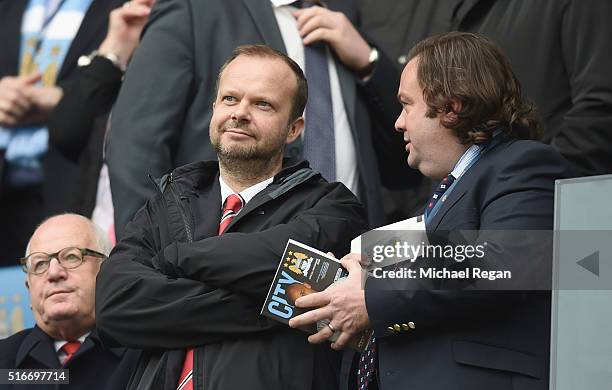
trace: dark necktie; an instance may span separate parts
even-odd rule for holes
[[[222,234],[231,222],[235,216],[241,209],[244,205],[244,201],[240,195],[232,194],[227,197],[225,201],[221,219],[219,225],[218,235]],[[192,348],[187,351],[181,373],[179,377],[179,382],[177,386],[177,390],[193,390],[193,367],[194,349]]]
[[[376,369],[376,345],[375,340],[376,339],[372,338],[365,351],[361,354],[358,365],[357,380],[357,390],[367,390],[370,383],[373,380]]]
[[[438,187],[434,192],[427,205],[425,211],[425,218],[427,218],[435,206],[455,180],[455,177],[451,174],[450,174],[443,178]]]
[[[75,342],[68,342],[64,344],[61,348],[61,349],[66,355],[66,356],[61,363],[64,367],[77,351],[80,347],[81,343],[77,341]]]
[[[305,73],[308,83],[309,94],[305,112],[305,128],[303,142],[303,157],[310,162],[311,167],[321,173],[326,180],[331,181],[336,181],[336,167],[335,144],[333,109],[331,93],[328,62],[325,42],[316,42],[304,47]],[[306,9],[317,4],[312,1],[302,1],[295,5]]]

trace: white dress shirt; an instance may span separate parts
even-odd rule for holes
[[[242,198],[244,202],[243,207],[254,197],[268,186],[273,180],[273,176],[267,179],[243,190],[238,195]],[[224,181],[220,174],[219,176],[219,180],[221,191],[221,206],[222,208],[228,196],[235,193]]]
[[[54,343],[55,350],[57,354],[59,361],[63,363],[67,356],[67,354],[61,349],[64,345],[68,343],[67,341],[63,340],[55,340]],[[87,332],[87,333],[78,338],[78,340],[81,344],[82,345],[87,337],[89,336],[91,332]]]

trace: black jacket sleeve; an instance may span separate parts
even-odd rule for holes
[[[400,113],[402,108],[397,99],[397,93],[400,81],[400,72],[383,51],[379,49],[379,58],[369,78],[365,81],[360,83],[360,90],[366,102],[371,117],[372,141],[376,155],[382,184],[391,189],[400,189],[413,188],[421,182],[422,176],[418,170],[412,169],[407,165],[407,153],[402,133],[395,130],[395,122]]]
[[[153,222],[160,198],[156,198],[140,210],[132,222],[127,226],[125,238],[117,244],[111,255],[103,264],[97,279],[96,290],[96,321],[99,334],[108,342],[117,342],[127,347],[176,349],[216,342],[228,337],[260,332],[279,325],[258,315],[262,304],[244,296],[221,289],[217,289],[198,281],[167,276],[155,269],[151,261],[159,249],[159,229]]]
[[[71,78],[61,85],[64,95],[58,104],[50,114],[48,119],[49,137],[49,143],[67,158],[75,162],[79,160],[81,153],[85,149],[94,126],[94,121],[97,117],[108,113],[117,96],[121,84],[122,72],[107,59],[100,57],[94,57],[90,65],[78,69],[75,76]]]

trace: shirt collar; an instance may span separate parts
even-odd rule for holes
[[[273,182],[274,176],[267,179],[243,190],[239,194],[242,198],[244,200],[244,204],[248,203],[251,199]],[[219,180],[221,191],[221,208],[228,196],[235,193],[224,181],[219,174]]]
[[[451,172],[451,174],[455,179],[459,179],[465,172],[470,166],[475,159],[479,156],[481,149],[480,145],[474,144],[467,149],[457,162]]]
[[[291,5],[295,0],[270,0],[271,3],[273,7],[279,7]]]
[[[55,351],[58,352],[67,342],[68,341],[62,340],[55,340],[54,343]],[[89,336],[91,332],[88,332],[77,339],[82,344],[84,343],[85,339]]]

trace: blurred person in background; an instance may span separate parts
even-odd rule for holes
[[[60,153],[69,160],[78,165],[79,170],[76,180],[78,190],[71,193],[65,193],[67,207],[70,211],[89,217],[106,231],[114,243],[114,227],[112,202],[107,168],[103,163],[103,145],[107,127],[109,112],[117,97],[124,73],[131,57],[139,42],[140,35],[148,17],[154,0],[133,0],[110,12],[108,34],[98,49],[79,59],[79,67],[74,76],[62,86],[63,96],[48,118],[49,142]]]
[[[121,5],[121,0],[0,0],[0,88],[0,247],[3,251],[0,260],[0,265],[5,265],[24,253],[27,241],[37,224],[46,216],[67,210],[65,195],[79,190],[76,184],[76,167],[48,145],[49,134],[47,126],[48,116],[62,97],[61,86],[76,74],[78,57],[99,47],[107,32],[108,15],[112,9]]]

